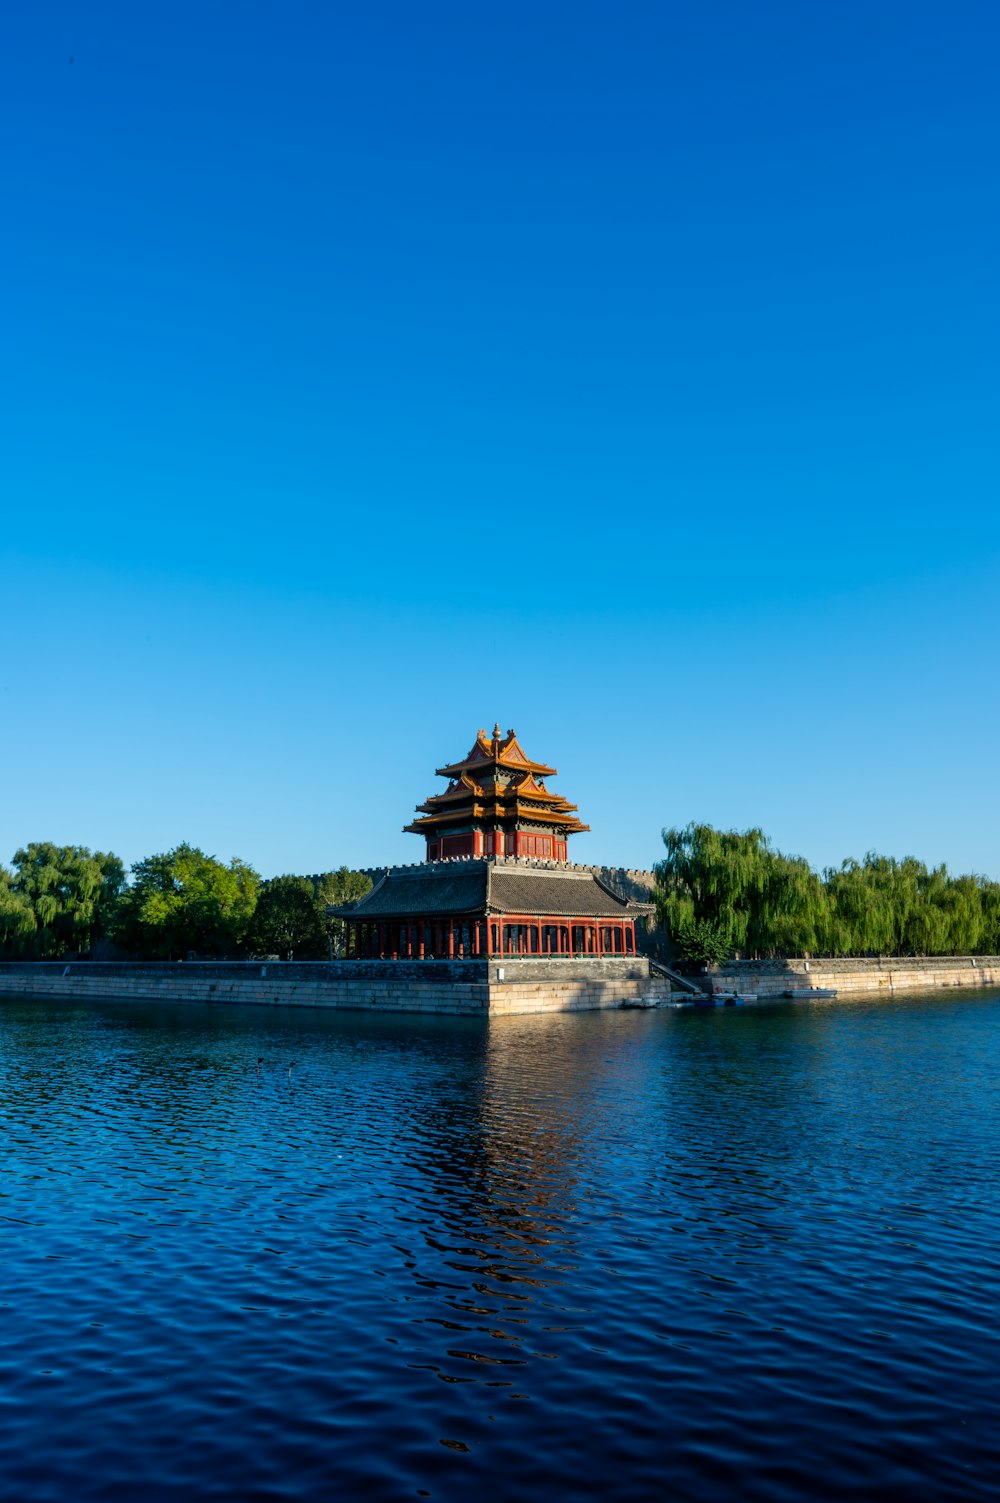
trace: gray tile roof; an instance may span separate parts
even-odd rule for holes
[[[491,867],[488,897],[489,908],[495,912],[537,915],[622,918],[635,915],[635,908],[603,886],[591,873],[566,872],[500,867]]]
[[[328,910],[336,915],[360,921],[369,918],[401,917],[430,914],[469,914],[485,911],[487,872],[486,862],[454,869],[445,864],[414,870],[389,870],[371,892],[355,904]]]
[[[632,903],[603,883],[592,871],[546,863],[538,866],[480,860],[454,863],[446,862],[387,870],[370,893],[356,903],[328,909],[330,913],[354,920],[430,915],[482,915],[487,912],[559,917],[634,917],[651,910],[650,905]]]

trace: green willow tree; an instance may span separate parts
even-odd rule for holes
[[[26,896],[15,887],[13,873],[6,867],[0,865],[0,951],[4,956],[11,957],[28,953],[36,932],[35,916],[30,902]]]
[[[758,917],[767,884],[771,854],[764,832],[756,828],[743,833],[719,831],[708,825],[692,824],[682,830],[663,830],[667,855],[656,867],[657,885],[656,898],[658,921],[668,930],[681,954],[690,960],[712,963],[759,941],[753,930],[759,927]]]
[[[870,853],[862,861],[848,860],[818,876],[803,859],[776,852],[759,828],[740,833],[694,824],[662,832],[667,855],[656,867],[658,923],[666,929],[673,949],[684,958],[710,965],[735,954],[749,958],[797,956],[994,954],[1000,952],[1000,885],[977,876],[950,877],[944,865],[930,870],[913,856],[899,860]]]
[[[126,877],[122,861],[111,853],[92,852],[81,846],[58,846],[50,842],[34,842],[14,853],[13,871],[0,880],[0,934],[6,952],[36,959],[58,959],[70,954],[89,954],[95,941],[105,937],[113,922]]]

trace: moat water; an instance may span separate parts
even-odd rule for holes
[[[985,993],[933,998],[508,1019],[493,1024],[234,1008],[0,1003],[0,1494],[18,1500],[300,1499],[591,1499],[603,1489],[616,1499],[993,1499],[1000,1474],[1000,1209],[1000,996]]]

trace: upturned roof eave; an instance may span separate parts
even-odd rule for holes
[[[553,777],[558,776],[557,769],[530,761],[508,760],[494,754],[489,757],[466,759],[458,763],[435,769],[436,776],[452,778],[466,772],[471,772],[477,769],[500,768],[508,772],[515,771]]]

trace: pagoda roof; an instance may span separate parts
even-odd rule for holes
[[[433,811],[403,827],[406,833],[424,833],[448,825],[461,824],[467,821],[482,822],[521,820],[526,823],[550,826],[565,830],[567,834],[589,831],[590,827],[568,812],[577,806],[567,805],[553,809],[535,807],[515,801],[508,802],[463,804],[450,809]]]
[[[565,810],[575,810],[578,806],[571,804],[561,795],[552,792],[536,779],[535,774],[528,772],[521,777],[520,781],[501,784],[494,779],[477,783],[468,773],[464,773],[442,793],[429,796],[421,808],[459,801],[467,801],[471,795],[480,799],[494,797],[498,800],[509,800],[514,797],[555,805]]]
[[[474,772],[483,771],[490,766],[533,773],[542,776],[556,776],[556,769],[530,760],[521,748],[514,730],[509,728],[505,737],[501,735],[499,723],[496,723],[491,738],[483,728],[477,732],[476,741],[463,761],[436,770],[438,776],[454,778],[468,771]]]
[[[373,919],[443,916],[480,916],[505,913],[561,918],[632,918],[652,911],[652,906],[623,898],[588,868],[527,859],[502,857],[447,860],[417,866],[388,869],[373,889],[355,903],[327,909],[330,914],[357,922]]]
[[[417,818],[403,829],[409,833],[426,833],[438,827],[470,819],[477,822],[508,821],[512,819],[564,827],[568,833],[576,833],[590,829],[577,818],[577,806],[543,786],[532,772],[525,772],[517,780],[502,784],[493,779],[480,786],[465,772],[442,793],[431,796],[416,808]]]

